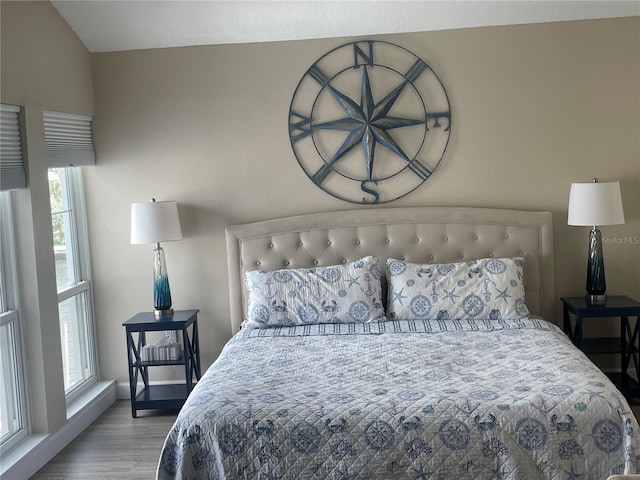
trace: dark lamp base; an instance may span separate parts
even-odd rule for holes
[[[154,316],[157,318],[164,316],[171,315],[173,314],[173,309],[169,308],[169,309],[160,310],[156,309],[154,311]]]
[[[585,297],[586,301],[588,304],[597,305],[603,305],[606,303],[607,295],[605,294],[586,294]]]

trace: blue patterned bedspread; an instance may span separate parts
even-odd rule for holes
[[[158,478],[209,479],[475,479],[604,479],[613,473],[634,473],[640,468],[639,427],[624,397],[609,381],[553,324],[535,318],[513,321],[399,321],[359,325],[318,325],[241,331],[230,340],[220,356],[195,387],[167,437],[158,466]]]

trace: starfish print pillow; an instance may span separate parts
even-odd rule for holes
[[[395,259],[387,259],[388,297],[388,313],[390,319],[421,320],[517,319],[529,316],[529,311],[526,305],[523,280],[524,274],[524,258],[488,258],[457,263],[439,264],[414,264]]]
[[[382,303],[381,274],[379,258],[372,256],[368,256],[348,264],[309,268],[249,271],[245,273],[245,282],[249,297],[248,308],[248,317],[245,322],[245,326],[257,328],[326,323],[361,323],[386,321]]]

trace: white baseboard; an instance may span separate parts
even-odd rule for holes
[[[97,383],[70,405],[67,410],[68,419],[66,424],[57,431],[51,434],[35,434],[28,437],[19,445],[2,457],[0,476],[3,480],[23,480],[29,478],[37,472],[112,405],[116,400],[116,388],[115,381],[105,381]]]

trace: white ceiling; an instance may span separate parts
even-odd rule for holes
[[[439,30],[470,27],[633,16],[640,15],[640,0],[561,1],[543,0],[457,0],[439,1],[433,0],[411,1],[392,0],[294,1],[265,0],[261,1],[227,0],[190,1],[148,0],[52,0],[52,3],[90,52],[101,52],[197,45],[277,41]]]

